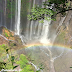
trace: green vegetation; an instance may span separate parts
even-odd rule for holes
[[[11,48],[6,45],[2,44],[4,45],[0,45],[0,49],[3,54],[4,52],[4,55],[1,54],[0,58],[2,58],[2,60],[0,60],[0,70],[3,69],[14,69],[20,65],[20,66],[22,70],[21,72],[34,72],[34,67],[33,69],[32,65],[29,64],[27,59],[25,55],[21,54],[20,56],[20,60],[17,54],[17,57],[16,55],[14,56],[11,52]],[[20,64],[15,66],[14,66],[14,63]],[[13,46],[13,44],[9,45],[12,46]],[[7,57],[5,56],[8,55]],[[10,44],[10,43],[9,42],[9,44]]]
[[[13,65],[15,57],[9,53],[9,49],[11,51],[9,47],[8,46],[3,44],[4,45],[0,45],[0,49],[3,54],[5,51],[5,56],[8,55],[9,56],[7,60],[4,62],[3,60],[0,62],[1,64],[0,70],[4,68],[5,69],[13,69],[17,67],[18,66],[15,66]],[[2,55],[1,57],[3,57]]]
[[[21,72],[34,72],[32,66],[29,64],[27,59],[25,55],[21,54],[20,56],[20,60],[16,62],[18,63],[16,64],[19,64],[22,70]]]
[[[7,37],[13,37],[12,33],[6,28],[2,28],[4,29],[4,36]]]
[[[5,31],[5,36],[8,37],[8,35]]]
[[[6,48],[8,47],[4,44],[3,44],[1,45],[0,46],[0,55],[1,57],[2,53],[4,53]]]
[[[66,15],[66,11],[72,10],[71,6],[72,8],[71,3],[71,1],[67,0],[48,0],[42,3],[44,4],[41,4],[45,7],[43,7],[36,5],[33,7],[32,6],[31,12],[32,13],[28,15],[28,19],[31,20],[49,20],[47,21],[52,20],[56,20],[56,15],[60,13],[63,17],[64,16]],[[39,21],[42,22],[44,21]],[[51,7],[52,5],[52,9]]]

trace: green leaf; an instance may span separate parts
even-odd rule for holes
[[[15,57],[13,56],[11,56],[11,61],[14,62]]]
[[[19,65],[15,66],[14,65],[13,69],[17,68]]]
[[[6,53],[8,54],[8,50],[10,49],[6,49]]]

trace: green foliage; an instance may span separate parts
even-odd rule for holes
[[[1,62],[0,61],[1,65],[0,63],[0,69],[4,69],[2,68],[7,69],[14,69],[19,65],[15,66],[13,65],[15,58],[15,57],[9,54],[9,50],[10,48],[6,45],[2,44],[4,45],[0,45],[0,52],[4,53],[4,52],[9,55],[9,57],[7,61],[5,62],[7,63]],[[2,56],[2,58],[3,58],[3,57]]]
[[[4,34],[6,37],[13,37],[12,33],[7,28],[3,28],[4,29]],[[5,32],[6,29],[8,32]],[[7,34],[7,33],[9,33]],[[8,34],[10,34],[8,35]]]
[[[5,31],[5,36],[8,37],[8,35]]]
[[[42,63],[40,63],[39,67],[41,68],[35,72],[41,72],[42,69],[43,71],[44,67]]]
[[[71,66],[70,68],[72,68]]]
[[[40,70],[39,70],[35,72],[40,72]]]
[[[16,62],[18,63],[16,64],[19,64],[22,70],[21,72],[35,72],[32,70],[32,66],[28,64],[28,61],[25,55],[21,54],[20,56],[20,60]]]
[[[6,63],[6,67],[4,64],[3,67],[5,69],[12,69],[13,67],[11,63],[12,62],[7,61]]]
[[[42,4],[44,7],[42,8],[41,6],[36,5],[34,7],[32,7],[32,9],[31,9],[31,14],[28,15],[28,18],[29,20],[42,20],[42,21],[39,22],[43,23],[43,19],[50,21],[49,20],[56,20],[56,16],[58,13],[61,13],[62,14],[62,16],[65,16],[66,14],[65,12],[68,9],[72,8],[70,7],[70,3],[71,1],[68,1],[68,0],[47,0],[47,1],[43,2],[43,4]],[[53,7],[51,8],[51,6]],[[53,5],[53,6],[52,5]]]
[[[27,65],[22,69],[23,70],[19,72],[35,72],[31,69],[31,65]]]
[[[13,65],[15,57],[14,56],[10,56],[9,54],[9,58],[6,62],[6,65],[1,66],[5,69],[14,69],[19,66],[17,65],[15,66]]]
[[[0,44],[0,49],[6,49],[8,47],[4,44],[2,44],[1,46]]]
[[[5,68],[2,66],[6,66],[6,63],[2,62],[0,62],[0,72],[2,68],[3,69]]]
[[[4,53],[6,48],[8,47],[4,44],[3,44],[1,45],[0,46],[0,55],[1,57],[2,53]]]
[[[69,0],[66,4],[67,10],[70,5],[70,2]]]
[[[16,62],[21,65],[19,66],[22,68],[23,68],[27,65],[25,64],[28,64],[28,60],[26,58],[22,53],[20,56],[20,61]]]
[[[42,20],[40,20],[39,23],[44,23],[44,21]]]
[[[8,66],[10,65],[10,69],[13,69],[17,67],[18,66],[14,66],[13,64],[15,59],[15,57],[11,55],[10,56],[8,50],[10,49],[6,49],[6,52],[9,56],[8,62],[6,66],[9,70]]]
[[[32,15],[29,14],[28,17],[29,20],[41,20],[39,19],[51,20],[51,16],[56,13],[54,11],[50,9],[42,8],[38,6],[36,6],[32,8],[31,11]],[[47,15],[49,16],[46,16]]]
[[[12,47],[17,45],[14,43],[10,43],[10,47],[11,45]]]

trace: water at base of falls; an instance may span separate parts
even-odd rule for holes
[[[22,6],[21,2],[22,0],[11,0],[11,2],[15,1],[13,2],[15,2],[15,18],[13,19],[12,13],[13,9],[12,8],[13,4],[12,2],[11,5],[11,18],[6,20],[6,18],[7,12],[6,14],[7,9],[6,11],[7,0],[1,0],[3,4],[2,5],[1,7],[0,5],[0,9],[4,11],[2,12],[0,12],[0,26],[2,26],[2,25],[7,27],[9,29],[13,30],[14,27],[15,33],[17,35],[19,35],[23,43],[23,44],[27,46],[27,48],[25,48],[25,56],[26,55],[31,58],[31,62],[28,63],[30,63],[34,66],[36,70],[41,68],[44,69],[40,71],[43,72],[64,72],[62,71],[67,72],[71,72],[72,70],[71,71],[69,67],[71,66],[72,62],[72,50],[61,47],[56,46],[52,46],[53,43],[57,35],[56,36],[56,32],[52,32],[52,31],[51,29],[52,34],[50,35],[50,27],[51,25],[50,26],[51,21],[49,22],[45,20],[44,19],[44,23],[40,23],[37,21],[30,21],[27,19],[27,15],[30,14],[30,11],[32,7],[35,4],[41,5],[42,3],[43,2],[48,0],[29,0],[29,4],[28,2],[24,5],[28,5],[26,4],[30,5],[26,7],[28,8],[24,7],[24,10],[27,11],[23,13],[25,13],[23,19],[21,16],[21,4]],[[57,31],[58,29],[62,24],[65,19],[65,17],[62,19],[61,20],[58,27],[57,26]],[[20,54],[24,53],[24,51],[23,53],[24,49],[17,51],[18,54]],[[5,2],[5,7],[4,5]],[[1,5],[1,1],[0,3]],[[15,21],[13,20],[15,19]]]
[[[25,53],[23,52],[24,50],[23,49],[19,51],[18,50],[18,54],[23,54],[23,53],[28,56],[31,60],[31,64],[32,63],[38,67],[36,68],[43,68],[43,72],[50,72],[50,56],[49,52],[47,48],[49,48],[52,53],[52,57],[54,60],[53,64],[55,69],[55,72],[61,72],[65,71],[63,72],[68,71],[70,70],[69,65],[70,67],[72,60],[69,64],[70,58],[71,60],[72,52],[71,54],[72,50],[61,47],[52,46],[54,47],[50,46],[44,46],[40,45],[42,46],[32,46],[28,47],[25,49]],[[65,68],[65,66],[66,66],[66,67]],[[66,68],[67,68],[67,69],[66,70]]]

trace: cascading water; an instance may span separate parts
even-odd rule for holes
[[[44,23],[43,24],[38,22],[39,21],[30,21],[27,19],[27,15],[30,14],[31,8],[34,7],[34,4],[38,5],[37,4],[40,6],[42,3],[43,2],[48,0],[24,0],[24,3],[23,4],[26,6],[22,7],[23,6],[21,1],[22,0],[10,0],[11,3],[9,3],[10,6],[11,12],[8,8],[10,8],[8,6],[7,3],[8,5],[8,1],[6,0],[5,1],[1,0],[0,3],[0,9],[3,11],[0,11],[0,26],[2,26],[2,25],[7,27],[8,29],[13,30],[14,27],[15,33],[17,35],[19,35],[23,43],[23,44],[27,45],[32,44],[36,45],[37,43],[42,46],[37,46],[27,47],[29,48],[25,49],[26,53],[26,55],[30,55],[30,58],[34,60],[35,61],[30,62],[36,69],[37,71],[37,67],[39,70],[42,65],[42,68],[45,68],[40,72],[55,72],[56,68],[56,64],[58,63],[58,59],[62,57],[60,56],[64,56],[68,54],[67,52],[71,51],[63,48],[64,49],[60,49],[60,47],[52,47],[52,45],[55,39],[59,33],[56,34],[57,31],[58,29],[63,23],[65,19],[65,17],[64,17],[60,20],[59,25],[56,30],[56,32],[55,32],[51,35],[53,35],[53,39],[52,37],[48,37],[50,36],[50,32],[48,31],[50,31],[51,21],[47,22],[49,21],[44,20]],[[14,13],[15,11],[15,15],[13,18],[13,9],[15,8]],[[63,72],[61,71],[60,71],[61,69],[57,71],[56,72]],[[15,2],[15,7],[13,7],[14,3],[12,2]],[[24,12],[22,15],[22,11]],[[6,16],[10,16],[9,18]],[[8,7],[7,9],[6,7],[7,7]],[[69,55],[68,56],[69,58]],[[61,60],[62,62],[62,59]]]
[[[50,42],[50,40],[48,38],[49,26],[49,25],[51,21],[49,22],[45,20],[44,21],[43,27],[42,36],[40,40],[41,43],[49,44]]]
[[[31,22],[27,20],[28,22],[26,23],[28,23],[26,27],[27,27],[26,32],[25,34],[20,34],[20,30],[21,30],[20,27],[20,10],[21,2],[19,2],[21,0],[18,0],[18,12],[17,11],[17,0],[16,3],[16,16],[14,16],[18,19],[15,21],[17,21],[16,25],[18,26],[16,26],[17,32],[15,32],[19,35],[21,36],[20,37],[23,43],[25,44],[33,42],[33,44],[36,40],[36,42],[39,41],[42,45],[42,47],[39,46],[39,49],[46,55],[48,55],[46,56],[50,58],[47,60],[51,60],[49,62],[49,70],[44,71],[46,70],[41,70],[44,72],[55,72],[54,65],[54,60],[59,57],[61,57],[61,55],[62,55],[64,50],[60,51],[63,52],[59,55],[54,57],[52,50],[51,52],[52,46],[50,47],[45,46],[46,43],[47,45],[51,43],[50,39],[48,38],[49,34],[49,26],[51,22],[50,20],[49,22],[47,21],[45,19],[43,24],[39,23],[37,22],[39,21],[34,22],[36,21],[31,21]],[[28,54],[29,52],[32,56],[34,56],[34,53],[35,51],[36,53],[36,49],[38,48],[32,47],[31,49],[27,49],[26,50],[26,51]],[[36,5],[36,0],[33,0],[33,8],[35,3]],[[29,9],[30,12],[31,7],[28,7]],[[34,65],[37,69],[37,65],[35,62],[36,66]],[[59,25],[63,23],[64,22],[60,22],[60,24]],[[48,53],[44,50],[46,49],[48,52]],[[55,39],[56,35],[55,37],[52,39]],[[41,1],[43,2],[46,0]],[[28,50],[30,51],[28,52]],[[30,52],[31,51],[32,52],[31,53]],[[33,53],[32,51],[34,51]],[[54,43],[54,40],[53,41]]]
[[[45,39],[46,43],[48,41],[47,38],[49,37],[47,37],[49,29],[49,26],[50,22],[48,22],[45,20],[44,19],[44,24],[39,23],[36,21],[37,22],[33,21],[30,22],[30,24],[28,20],[27,24],[28,22],[27,26],[26,33],[22,35],[20,33],[20,29],[21,31],[20,26],[20,3],[18,3],[18,16],[17,13],[17,0],[16,2],[16,14],[15,19],[16,23],[15,21],[16,24],[15,28],[17,29],[16,32],[16,34],[20,35],[21,38],[23,43],[26,43],[24,42],[28,41],[27,43],[30,41],[28,40],[32,41],[33,40],[37,40],[41,42],[44,42]],[[33,0],[33,8],[35,4],[37,3],[39,3],[35,1],[37,0]],[[29,11],[31,8],[32,7],[29,7]],[[41,1],[44,2],[46,0]],[[20,0],[18,0],[18,1],[19,1]],[[30,6],[30,5],[29,4],[29,6]],[[28,14],[29,14],[29,13],[28,12]],[[34,30],[34,28],[35,28],[35,29]],[[22,32],[23,32],[23,31],[22,30]],[[25,40],[26,40],[27,41],[25,41]]]
[[[17,7],[17,0],[16,0],[16,18],[15,18],[16,20],[15,21],[18,21],[16,22],[16,33],[17,33],[17,35],[20,35],[20,11],[21,11],[21,0],[18,0],[18,7]],[[18,15],[17,15],[17,8],[18,8]],[[18,18],[17,17],[18,17]],[[17,18],[17,19],[16,18]]]
[[[18,15],[17,10],[17,0],[16,1],[16,3],[15,8],[16,6],[15,10],[16,8],[15,13],[15,32],[16,30],[15,34],[17,34],[17,13]]]
[[[7,5],[6,0],[5,1],[5,27],[6,25],[6,3]]]
[[[11,1],[11,21],[10,30],[12,30],[12,0]]]

